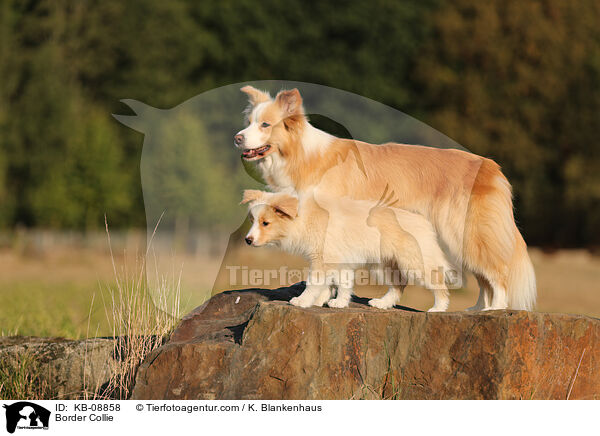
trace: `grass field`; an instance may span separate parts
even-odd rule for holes
[[[0,334],[7,335],[63,336],[73,338],[111,335],[110,290],[115,284],[115,273],[108,249],[60,248],[33,255],[7,249],[0,251]],[[600,259],[582,250],[557,252],[553,254],[547,254],[533,248],[530,252],[536,270],[538,285],[538,301],[537,310],[547,312],[560,312],[582,314],[600,318]],[[196,267],[190,268],[197,272],[188,274],[184,265],[183,275],[188,278],[186,292],[182,292],[181,313],[185,313],[202,302],[210,293],[212,282],[206,279]],[[136,274],[139,269],[139,250],[132,248],[125,253],[116,253],[114,257],[117,273],[121,278]],[[451,292],[450,311],[463,310],[475,303],[478,293],[474,279],[470,278],[465,289]],[[279,253],[261,249],[254,249],[245,256],[253,256],[255,262],[262,263],[267,267],[285,262],[298,267],[303,265],[298,259],[283,256]],[[400,304],[424,310],[432,304],[433,298],[429,292],[421,288],[408,287]],[[357,295],[372,297],[384,292],[383,288],[357,288]],[[221,259],[192,259],[187,265],[220,265]]]

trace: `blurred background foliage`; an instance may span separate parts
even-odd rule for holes
[[[140,180],[141,134],[119,124],[109,114],[129,112],[118,100],[129,97],[159,108],[169,108],[210,89],[237,82],[266,79],[298,80],[336,87],[380,101],[424,121],[475,153],[497,160],[514,186],[517,220],[529,244],[555,247],[596,246],[600,243],[600,151],[598,136],[600,105],[600,3],[596,0],[493,1],[463,0],[384,1],[354,2],[248,1],[134,0],[130,1],[0,0],[0,227],[9,230],[16,226],[86,230],[102,228],[105,212],[114,228],[142,227],[146,225]],[[199,208],[223,215],[237,207],[239,190],[214,181],[227,179],[231,166],[242,165],[230,141],[208,149],[180,149],[187,163],[216,152],[230,155],[222,165],[185,168],[191,184],[209,184],[210,192],[195,205],[181,204],[179,208]],[[170,191],[184,189],[176,179],[155,188],[168,197]],[[181,135],[203,135],[203,131],[181,131]]]

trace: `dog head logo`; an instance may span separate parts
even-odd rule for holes
[[[31,402],[21,401],[23,402],[17,402],[10,405],[4,405],[6,417],[6,428],[9,433],[14,433],[17,428],[22,429],[48,429],[50,416],[50,411],[41,406]]]

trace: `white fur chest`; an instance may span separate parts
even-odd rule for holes
[[[281,191],[279,190],[294,188],[292,180],[287,174],[284,160],[276,153],[272,153],[259,162],[258,166],[265,179],[271,179],[273,184],[272,188],[276,191]]]

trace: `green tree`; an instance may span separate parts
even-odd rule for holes
[[[93,2],[40,0],[0,2],[0,226],[17,225],[90,228],[102,224],[102,213],[107,212],[114,226],[144,226],[145,218],[140,180],[141,136],[109,119],[109,113],[123,113],[122,98],[131,98],[167,109],[205,91],[240,81],[267,79],[297,80],[327,85],[364,95],[416,116],[475,152],[499,161],[515,188],[517,219],[530,244],[591,245],[600,243],[600,148],[596,139],[600,101],[600,5],[596,0],[527,2],[516,1],[428,0],[417,2],[327,2],[226,0],[213,2],[143,0]],[[227,133],[215,138],[211,128],[211,140],[221,143],[219,159],[227,169],[240,163]],[[224,213],[234,213],[234,204],[214,207]]]
[[[49,1],[34,9],[34,13],[16,15],[14,22],[15,41],[21,41],[24,49],[19,53],[13,52],[6,61],[18,70],[17,83],[4,94],[6,103],[2,125],[3,133],[1,141],[6,154],[9,177],[5,178],[5,189],[12,194],[14,205],[13,220],[24,224],[54,227],[87,228],[101,225],[103,213],[113,211],[124,214],[129,202],[123,196],[131,184],[120,157],[119,144],[115,141],[114,130],[116,126],[109,121],[108,114],[103,114],[87,104],[64,53],[64,11]]]
[[[597,141],[592,138],[593,126],[598,120],[598,61],[600,54],[599,31],[600,8],[597,2],[590,0],[575,3],[556,0],[541,2],[459,0],[455,2],[445,2],[430,18],[435,30],[424,45],[414,71],[415,89],[421,90],[415,100],[417,109],[426,121],[476,153],[494,158],[501,163],[514,186],[517,199],[517,215],[529,241],[535,243],[576,244],[600,242],[597,230],[597,206],[594,220],[585,212],[598,198],[600,178]]]

